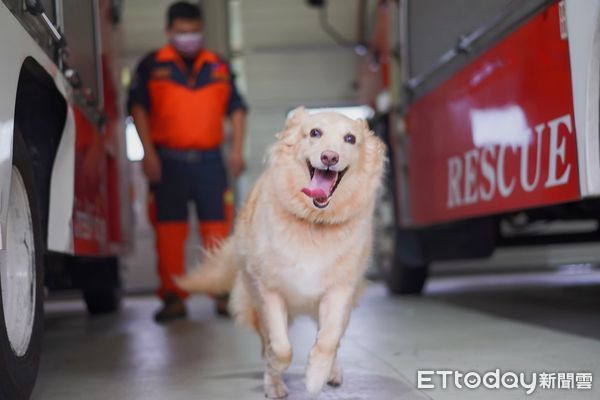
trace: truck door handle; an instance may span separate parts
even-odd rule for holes
[[[67,67],[64,72],[66,78],[73,88],[77,89],[81,89],[82,87],[82,83],[80,75],[78,71],[73,68]]]
[[[39,0],[25,0],[26,8],[28,12],[35,16],[39,17],[50,34],[55,44],[60,48],[66,47],[66,41],[63,35],[52,22],[46,13],[43,6]]]

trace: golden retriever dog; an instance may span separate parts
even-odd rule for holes
[[[217,250],[207,254],[200,268],[177,280],[179,285],[188,291],[212,294],[231,293],[230,311],[237,321],[255,330],[261,338],[265,362],[264,389],[268,398],[283,398],[288,394],[282,375],[292,361],[292,349],[288,335],[288,326],[298,315],[307,315],[316,320],[318,327],[317,337],[306,368],[306,388],[311,395],[317,395],[326,383],[336,387],[342,384],[342,369],[336,361],[336,354],[361,288],[372,247],[373,215],[378,189],[381,185],[385,161],[385,144],[369,130],[366,121],[351,119],[337,113],[310,114],[302,108],[295,110],[267,154],[267,168],[257,182],[237,218],[233,235]]]

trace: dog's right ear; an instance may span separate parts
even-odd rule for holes
[[[308,114],[305,107],[303,106],[299,106],[291,111],[289,114],[288,118],[286,120],[286,126],[291,123],[298,123],[305,118]]]
[[[304,119],[308,114],[305,108],[302,106],[291,111],[288,118],[286,120],[283,131],[276,134],[276,138],[284,143],[288,145],[293,145],[297,140],[300,133],[300,128],[301,124]]]

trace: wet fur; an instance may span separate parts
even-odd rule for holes
[[[336,360],[337,349],[348,322],[350,312],[359,296],[372,245],[373,211],[385,164],[385,146],[368,128],[366,122],[352,120],[335,113],[310,115],[301,107],[287,120],[284,130],[277,135],[278,140],[268,151],[266,169],[255,185],[237,218],[234,233],[218,250],[208,255],[200,267],[177,282],[187,291],[214,294],[231,292],[230,310],[237,321],[256,331],[261,338],[266,366],[264,385],[268,398],[285,397],[288,393],[281,375],[291,362],[292,350],[287,334],[287,326],[297,315],[308,315],[318,322],[319,328],[316,342],[311,352],[306,372],[306,389],[313,395],[318,394],[326,382],[336,386],[342,384],[342,371]],[[340,154],[340,168],[347,166],[348,170],[325,209],[318,209],[301,190],[311,180],[305,160],[317,163],[322,150],[334,150]],[[310,138],[309,131],[317,126],[324,132],[321,139]],[[343,136],[349,131],[357,137],[356,144],[344,143]]]

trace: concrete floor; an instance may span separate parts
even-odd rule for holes
[[[591,272],[566,275],[542,273],[515,275],[435,278],[429,283],[425,297],[390,298],[381,285],[372,285],[354,315],[341,348],[340,359],[345,368],[345,384],[339,389],[327,388],[319,398],[356,400],[423,399],[600,399],[600,382],[595,382],[591,391],[537,389],[532,396],[526,396],[523,389],[502,390],[476,389],[416,390],[418,369],[453,369],[483,373],[499,368],[503,371],[526,372],[592,372],[595,380],[600,380],[600,272]],[[191,319],[164,326],[155,325],[150,318],[159,301],[151,297],[127,297],[122,311],[116,315],[90,318],[79,300],[48,301],[43,361],[33,400],[104,400],[263,399],[258,339],[252,333],[234,326],[231,321],[215,317],[209,300],[197,297],[190,301]],[[315,328],[310,321],[300,320],[290,329],[294,348],[294,361],[286,377],[291,393],[289,400],[309,398],[304,389],[302,375],[307,355],[315,336]]]

